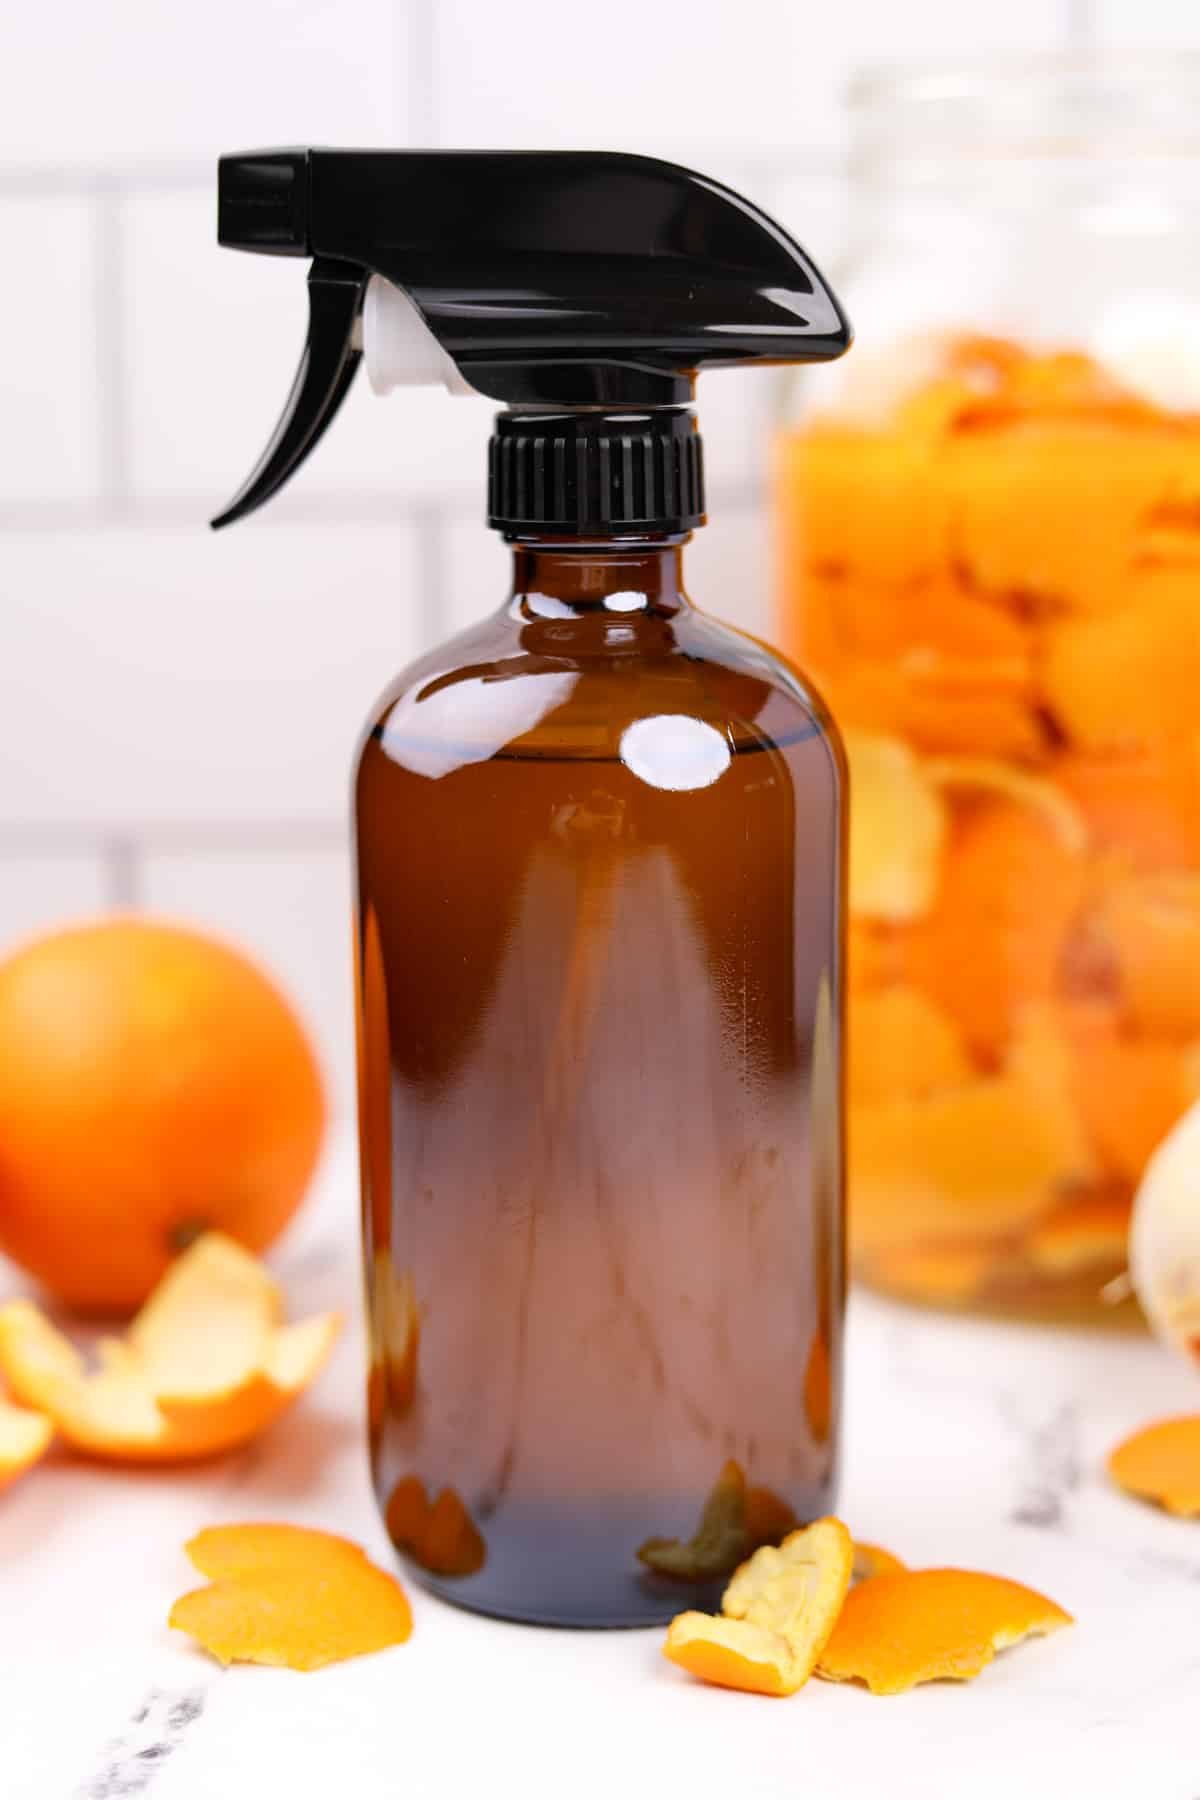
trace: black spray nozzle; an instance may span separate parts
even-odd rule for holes
[[[301,368],[276,434],[253,475],[215,525],[229,523],[267,500],[302,462],[333,418],[358,366],[358,324],[368,280],[376,274],[402,290],[469,386],[513,409],[678,407],[691,401],[695,376],[706,367],[830,360],[848,348],[851,329],[831,289],[801,247],[763,212],[723,185],[667,162],[619,153],[369,151],[293,149],[223,157],[219,169],[219,239],[223,245],[271,254],[311,256],[309,333]]]

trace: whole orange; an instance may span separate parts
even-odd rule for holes
[[[145,1298],[178,1250],[206,1227],[219,1228],[256,1251],[276,1237],[303,1198],[318,1156],[326,1116],[322,1084],[314,1053],[292,1008],[262,972],[236,950],[192,930],[133,917],[117,917],[58,932],[25,944],[0,965],[0,1248],[64,1301],[83,1309],[108,1312],[131,1310]]]

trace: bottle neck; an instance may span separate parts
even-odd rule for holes
[[[512,605],[523,618],[540,618],[569,615],[653,613],[661,616],[678,613],[689,605],[682,583],[682,550],[691,533],[607,542],[565,543],[524,539],[514,542]]]

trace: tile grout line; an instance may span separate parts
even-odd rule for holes
[[[94,297],[99,470],[98,489],[105,511],[121,512],[128,499],[130,476],[127,381],[128,376],[123,312],[127,295],[125,273],[125,238],[122,191],[115,183],[107,183],[98,191],[95,206],[96,275]]]
[[[430,520],[444,525],[480,521],[480,501],[478,488],[466,488],[407,501],[391,490],[363,491],[358,494],[310,496],[301,503],[285,500],[255,525],[256,530],[302,529],[334,525],[413,525]],[[126,492],[101,501],[67,502],[54,500],[0,501],[0,530],[28,532],[61,532],[122,527],[186,527],[192,530],[203,517],[207,497],[183,494],[158,498],[134,497]],[[722,508],[755,506],[764,498],[765,487],[761,478],[710,483],[715,500]]]
[[[137,909],[142,901],[141,861],[138,845],[130,835],[115,835],[106,839],[102,851],[102,859],[107,908],[116,911]]]

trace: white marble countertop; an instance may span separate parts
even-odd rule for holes
[[[955,1563],[1013,1576],[1044,1590],[1077,1615],[1077,1628],[1002,1656],[971,1686],[934,1685],[890,1700],[815,1681],[790,1702],[727,1694],[691,1683],[659,1657],[660,1632],[560,1633],[481,1620],[412,1591],[416,1628],[408,1646],[308,1675],[243,1666],[224,1673],[164,1623],[173,1598],[197,1580],[180,1546],[199,1525],[254,1516],[320,1524],[357,1538],[385,1563],[389,1550],[368,1492],[361,1423],[361,1334],[355,1317],[319,1387],[265,1440],[218,1464],[190,1472],[118,1472],[57,1456],[0,1498],[3,1613],[0,1654],[0,1789],[4,1800],[237,1800],[267,1794],[291,1800],[413,1800],[454,1795],[603,1796],[936,1800],[1200,1800],[1200,1523],[1179,1522],[1113,1492],[1101,1470],[1106,1449],[1154,1414],[1200,1407],[1200,1381],[1148,1341],[1126,1335],[1026,1329],[912,1313],[860,1296],[852,1308],[846,1463],[840,1510],[858,1535],[887,1544],[915,1565]],[[317,1197],[277,1257],[295,1312],[346,1302],[358,1293],[353,1158],[345,1145],[331,1157]]]

